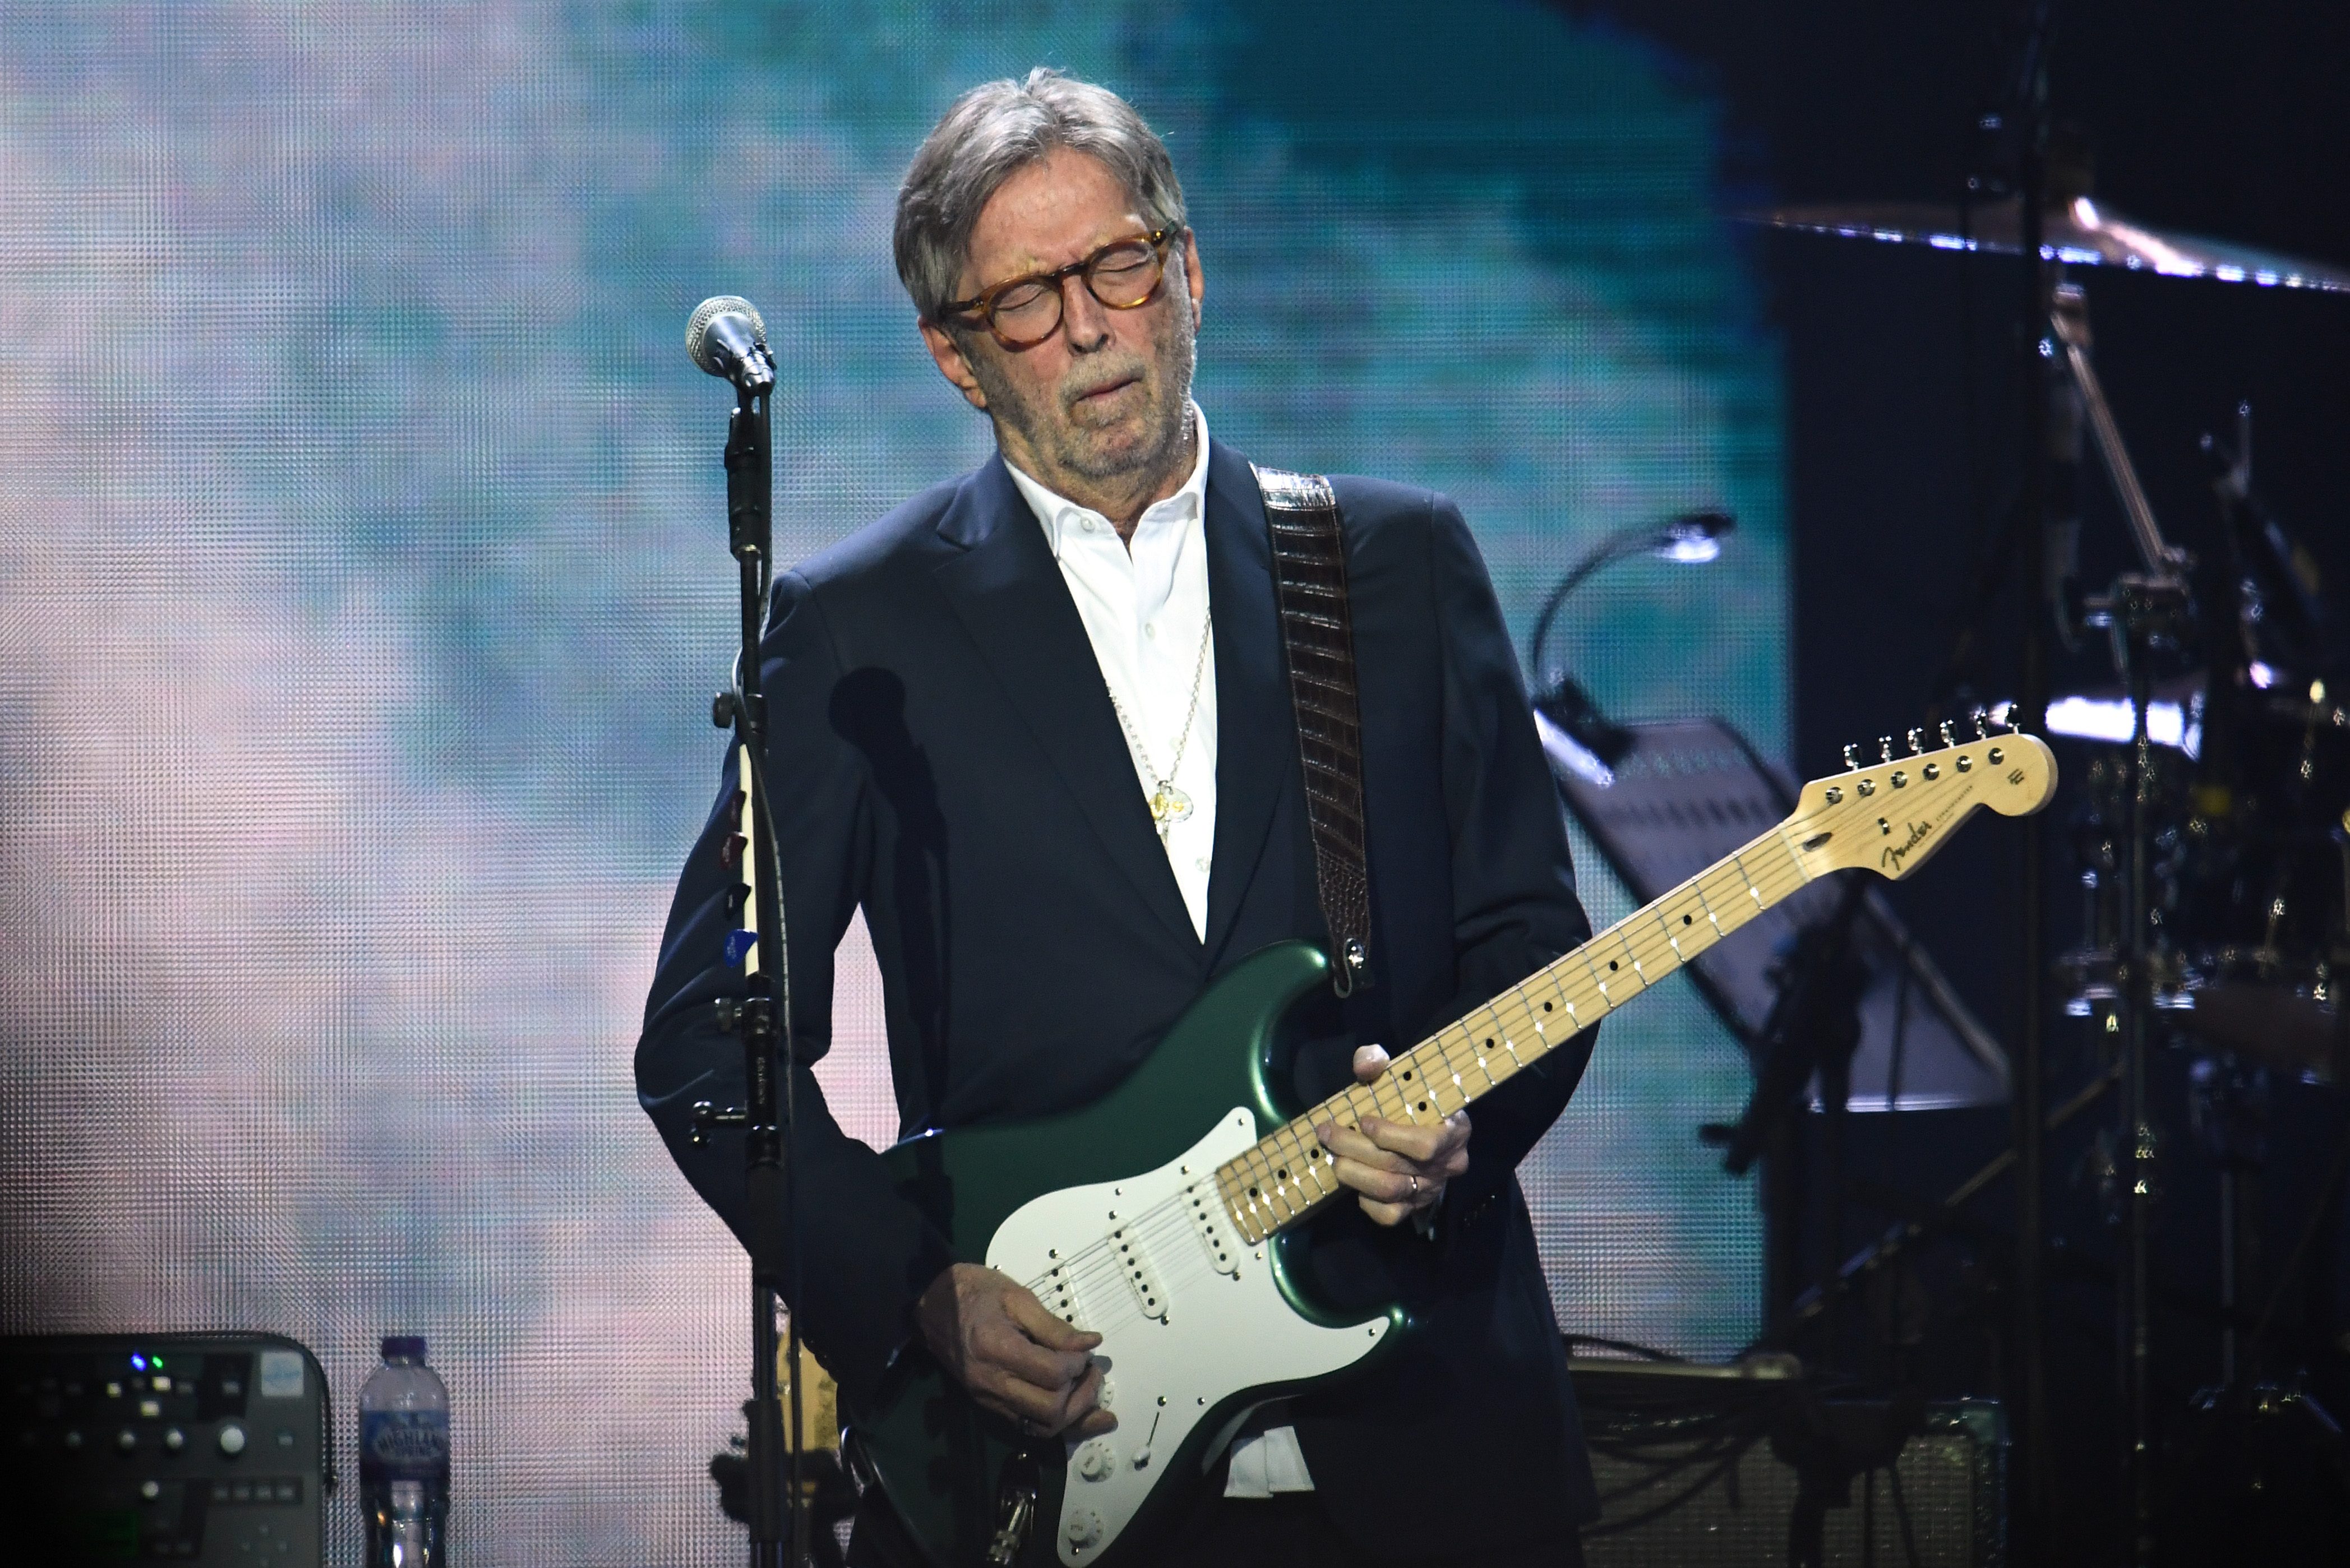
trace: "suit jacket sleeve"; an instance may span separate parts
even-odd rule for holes
[[[1455,948],[1460,990],[1445,1016],[1459,1017],[1587,940],[1591,929],[1575,890],[1557,790],[1535,732],[1518,664],[1482,557],[1457,508],[1439,500],[1430,529],[1431,573],[1444,659],[1443,785],[1452,845]],[[1465,1215],[1494,1196],[1562,1111],[1581,1076],[1596,1031],[1586,1031],[1513,1077],[1472,1106],[1469,1172],[1448,1186],[1445,1212]]]
[[[781,862],[797,1063],[796,1210],[802,1286],[792,1304],[807,1342],[852,1401],[869,1391],[912,1328],[912,1305],[924,1286],[952,1261],[947,1242],[896,1189],[875,1151],[842,1131],[808,1069],[830,1047],[834,953],[870,874],[872,825],[861,758],[833,731],[828,708],[842,670],[814,592],[795,572],[778,580],[761,659],[769,715],[766,768]],[[743,971],[724,960],[725,935],[739,922],[727,897],[737,882],[721,850],[734,830],[735,763],[730,747],[718,802],[690,857],[669,917],[635,1061],[639,1098],[690,1183],[747,1245],[750,1229],[742,1134],[718,1131],[698,1148],[690,1139],[692,1104],[742,1105],[744,1054],[738,1036],[717,1028],[715,1002],[744,993]]]

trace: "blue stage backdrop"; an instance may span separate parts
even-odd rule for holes
[[[425,1333],[457,1402],[456,1559],[472,1565],[737,1562],[702,1466],[739,1422],[747,1299],[743,1262],[671,1166],[633,1101],[629,1057],[670,887],[716,776],[706,697],[723,677],[733,603],[716,457],[727,400],[679,350],[683,318],[702,295],[739,290],[763,305],[780,360],[778,526],[796,557],[985,454],[988,433],[928,364],[886,256],[895,183],[923,129],[963,86],[1050,61],[1126,90],[1169,136],[1191,197],[1209,284],[1199,395],[1219,433],[1269,462],[1427,483],[1464,504],[1519,633],[1558,572],[1605,531],[1698,504],[1733,508],[1742,528],[1715,567],[1635,562],[1595,584],[1563,632],[1566,659],[1617,714],[1722,713],[1774,753],[1786,734],[1778,364],[1744,245],[1722,222],[1721,126],[1701,81],[1639,39],[1511,2],[962,0],[961,4],[26,0],[0,16],[0,1328],[238,1327],[288,1331],[317,1348],[347,1414],[383,1330]],[[1759,1233],[1750,1189],[1718,1174],[1693,1130],[1742,1103],[1745,1063],[1679,982],[1613,1023],[1575,1106],[1524,1169],[1564,1323],[1703,1356],[1733,1353],[1755,1329]],[[876,1142],[893,1137],[873,968],[858,938],[826,1082],[845,1121]],[[1586,895],[1603,919],[1626,903],[1586,847]],[[340,1560],[355,1560],[356,1500],[333,1507]]]

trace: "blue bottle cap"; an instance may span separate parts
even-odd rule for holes
[[[398,1358],[422,1359],[426,1353],[426,1339],[420,1335],[386,1335],[380,1342],[380,1355],[387,1361]]]

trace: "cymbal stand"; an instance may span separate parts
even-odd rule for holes
[[[2156,1190],[2155,1144],[2147,1079],[2154,1010],[2153,771],[2149,727],[2153,653],[2179,645],[2191,628],[2188,555],[2164,539],[2090,357],[2092,342],[2085,291],[2059,275],[2049,289],[2047,319],[2065,371],[2146,570],[2119,576],[2106,596],[2088,602],[2087,624],[2109,629],[2114,663],[2128,689],[2134,715],[2127,811],[2128,846],[2121,946],[2125,976],[2119,997],[2122,1116],[2116,1160],[2125,1252],[2116,1301],[2121,1352],[2119,1374],[2128,1426],[2125,1462],[2131,1523],[2128,1562],[2143,1565],[2152,1553],[2151,1220]]]
[[[2120,1378],[2127,1428],[2125,1463],[2131,1523],[2129,1562],[2143,1565],[2152,1553],[2151,1227],[2156,1189],[2155,1144],[2147,1081],[2154,1005],[2152,937],[2156,911],[2152,876],[2153,772],[2148,717],[2152,693],[2151,659],[2158,648],[2176,647],[2189,619],[2183,578],[2125,574],[2107,595],[2091,603],[2090,621],[2110,629],[2115,660],[2125,679],[2134,711],[2128,805],[2128,853],[2122,943],[2124,980],[2119,997],[2122,1115],[2116,1163],[2125,1260],[2117,1272],[2116,1311],[2120,1345]]]

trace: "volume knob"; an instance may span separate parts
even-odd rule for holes
[[[1106,1479],[1114,1468],[1114,1456],[1107,1443],[1097,1439],[1087,1443],[1080,1448],[1075,1457],[1078,1473],[1087,1481],[1097,1481]]]
[[[1067,1516],[1065,1528],[1066,1537],[1071,1545],[1081,1549],[1097,1544],[1102,1536],[1102,1522],[1099,1515],[1091,1509],[1079,1508],[1072,1511]]]

